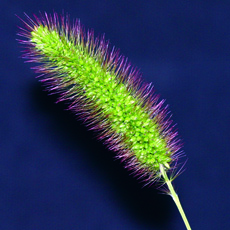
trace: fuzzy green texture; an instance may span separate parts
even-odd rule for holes
[[[103,117],[106,117],[106,121],[112,131],[122,138],[122,145],[124,149],[129,149],[131,153],[135,156],[140,164],[152,171],[160,171],[160,164],[168,166],[172,160],[171,157],[172,154],[168,148],[166,140],[161,136],[158,125],[150,116],[148,110],[141,105],[140,98],[133,96],[132,90],[128,89],[126,85],[117,79],[117,77],[113,70],[109,71],[102,64],[100,54],[94,55],[90,52],[88,47],[81,41],[76,42],[72,37],[68,37],[64,34],[59,32],[55,29],[47,28],[49,27],[41,25],[35,28],[31,33],[31,41],[35,46],[36,51],[41,55],[47,59],[46,65],[56,74],[64,77],[66,81],[71,80],[72,83],[78,85],[82,90],[82,95],[90,100],[103,113]]]

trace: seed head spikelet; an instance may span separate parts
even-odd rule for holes
[[[116,157],[122,160],[126,167],[134,173],[137,177],[142,178],[145,184],[151,184],[156,180],[163,179],[164,184],[172,181],[168,179],[167,174],[175,168],[182,153],[181,148],[181,142],[172,122],[167,106],[164,105],[164,100],[160,100],[151,83],[144,83],[140,72],[128,62],[128,59],[121,55],[118,50],[110,46],[108,41],[105,40],[104,36],[95,38],[93,30],[88,30],[86,33],[84,29],[80,24],[80,20],[75,20],[71,25],[69,16],[58,16],[55,12],[52,16],[45,13],[39,17],[34,15],[34,20],[26,15],[27,19],[24,23],[25,27],[20,29],[19,35],[26,39],[19,41],[25,46],[25,52],[23,56],[28,61],[41,64],[32,68],[39,74],[39,77],[50,93],[57,93],[59,96],[59,101],[66,101],[69,109],[79,116],[80,119],[92,130],[96,130],[98,134],[98,138],[104,141],[108,148],[116,152]]]

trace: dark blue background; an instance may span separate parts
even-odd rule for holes
[[[96,34],[105,33],[107,38],[127,56],[132,63],[140,68],[146,81],[153,82],[158,93],[166,99],[185,144],[184,149],[188,158],[185,172],[174,181],[185,211],[193,229],[224,230],[230,229],[229,209],[230,203],[229,163],[230,159],[230,121],[229,96],[230,77],[230,1],[224,1],[140,1],[127,0],[105,1],[77,1],[43,1],[39,0],[27,1],[1,1],[0,18],[0,38],[1,72],[0,83],[1,117],[0,166],[0,229],[16,229],[20,230],[35,229],[115,229],[185,229],[179,213],[170,197],[161,194],[153,188],[142,188],[142,184],[133,179],[118,161],[113,161],[114,153],[107,151],[101,143],[76,120],[74,115],[65,110],[65,104],[55,104],[56,97],[47,95],[28,64],[24,64],[20,56],[21,49],[16,41],[17,25],[22,25],[15,14],[23,18],[23,11],[30,15],[42,11],[61,13],[63,9],[70,14],[72,18],[79,18],[86,28],[94,28]]]

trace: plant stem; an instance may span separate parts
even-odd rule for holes
[[[160,168],[161,174],[163,177],[169,189],[171,197],[172,197],[180,213],[185,225],[187,229],[187,230],[191,230],[191,228],[188,221],[186,216],[182,207],[178,196],[175,191],[173,187],[170,179],[169,179],[165,170],[165,167],[162,165],[160,165]]]

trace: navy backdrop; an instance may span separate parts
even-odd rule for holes
[[[114,161],[114,153],[106,150],[102,144],[95,139],[94,134],[86,130],[70,111],[65,111],[65,104],[55,104],[56,97],[47,95],[28,64],[24,64],[20,56],[21,49],[16,41],[17,25],[22,25],[15,14],[23,18],[23,11],[30,15],[43,11],[60,13],[64,10],[70,14],[72,18],[79,18],[86,28],[94,28],[96,34],[105,33],[107,39],[120,50],[136,66],[140,68],[145,80],[153,83],[158,93],[167,100],[180,133],[185,144],[184,149],[188,158],[185,172],[174,181],[185,211],[193,229],[211,230],[222,229],[230,229],[229,209],[230,203],[229,163],[230,159],[229,107],[230,65],[230,1],[145,1],[123,0],[109,1],[101,0],[63,1],[20,0],[22,1],[1,1],[0,18],[0,49],[1,61],[0,94],[1,108],[0,117],[1,121],[0,134],[0,229],[15,229],[19,230],[36,229],[96,229],[100,230],[125,229],[186,229],[173,202],[169,196],[159,194],[154,188],[145,188],[133,178],[128,173],[118,161]]]

